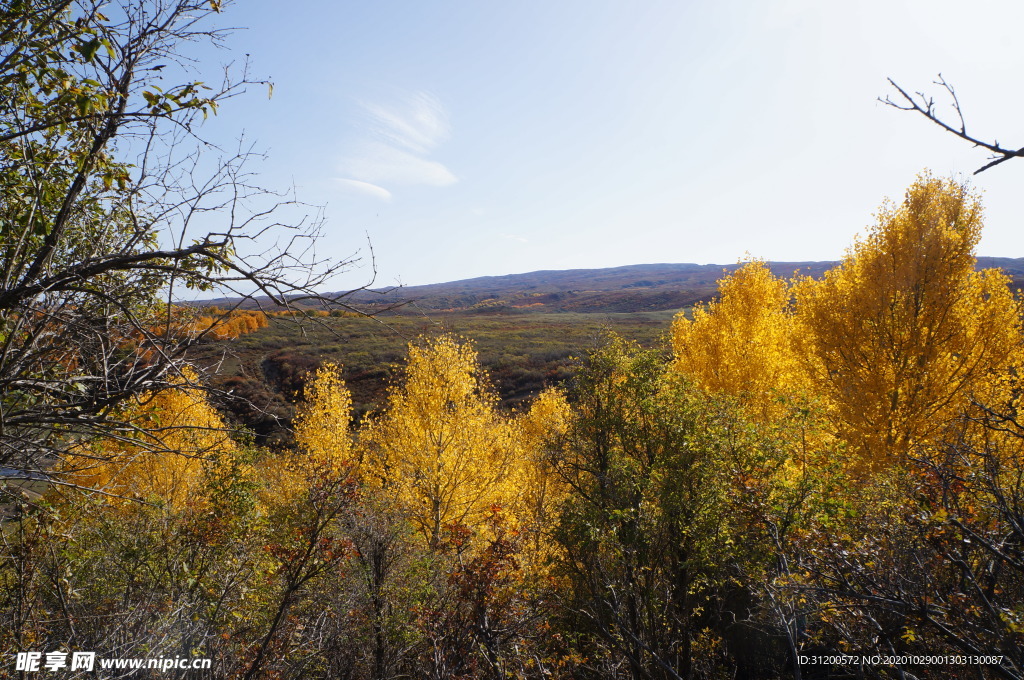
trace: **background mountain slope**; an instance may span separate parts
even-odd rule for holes
[[[547,270],[512,275],[490,276],[442,283],[359,292],[350,298],[354,304],[375,307],[406,303],[419,310],[514,312],[520,311],[633,312],[679,309],[713,297],[717,289],[717,281],[740,265],[677,263],[658,263],[595,269]],[[835,260],[809,262],[771,262],[768,267],[778,276],[788,278],[797,273],[817,277],[838,264]],[[1024,284],[1024,258],[980,257],[978,261],[979,268],[1001,268],[1013,278],[1015,287]]]

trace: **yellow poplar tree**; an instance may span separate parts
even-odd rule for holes
[[[310,484],[327,477],[349,474],[354,463],[350,431],[351,411],[351,395],[342,378],[341,367],[333,363],[327,363],[308,378],[303,390],[303,401],[298,407],[293,423],[296,450],[284,450],[262,459],[260,467],[265,486],[260,498],[267,508],[282,506],[308,492]]]
[[[368,423],[360,438],[365,451],[361,467],[364,479],[374,482],[393,495],[409,514],[413,526],[431,548],[437,548],[444,542],[446,528],[459,525],[475,528],[488,516],[493,505],[508,506],[516,497],[514,466],[518,447],[513,427],[496,412],[496,396],[482,382],[476,352],[470,345],[448,336],[410,345],[404,382],[390,389],[386,410]]]
[[[541,393],[531,405],[530,409],[513,424],[517,431],[517,439],[520,451],[515,460],[515,475],[518,497],[515,506],[515,513],[522,526],[530,532],[532,552],[528,557],[535,562],[541,562],[551,552],[545,535],[552,527],[559,503],[564,499],[569,490],[568,486],[555,469],[550,448],[558,446],[557,439],[567,432],[572,416],[571,409],[563,393],[556,389],[548,389]]]
[[[209,404],[202,389],[192,386],[199,378],[189,369],[185,369],[181,378],[181,385],[148,395],[129,408],[126,419],[138,429],[134,432],[126,432],[123,440],[114,439],[92,442],[82,451],[70,457],[63,465],[67,475],[77,484],[101,490],[118,496],[160,500],[170,505],[180,507],[194,501],[197,487],[201,481],[205,463],[223,456],[235,455],[237,447],[229,435],[229,430],[217,411]]]
[[[341,367],[329,362],[319,369],[305,387],[304,402],[300,407],[294,421],[295,441],[301,451],[308,457],[336,467],[346,463],[350,460],[351,445],[349,435],[349,428],[351,417],[351,396],[341,376]]]
[[[868,235],[854,243],[841,264],[818,281],[804,279],[795,286],[798,316],[807,344],[807,363],[817,391],[826,397],[837,430],[864,462],[874,465],[901,460],[915,444],[927,442],[965,408],[974,393],[992,390],[993,381],[1002,381],[1021,341],[1019,307],[1008,287],[1008,278],[997,270],[976,271],[975,248],[982,230],[982,209],[977,196],[961,183],[924,174],[908,189],[902,204],[885,203]]]
[[[803,370],[794,352],[794,325],[787,282],[774,276],[763,261],[755,260],[747,263],[719,282],[719,298],[707,305],[694,307],[692,321],[681,314],[676,317],[672,329],[675,369],[689,376],[698,386],[711,391],[739,397],[748,407],[753,417],[768,421],[782,413],[781,397],[799,395],[806,386]]]

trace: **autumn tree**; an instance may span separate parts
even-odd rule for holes
[[[1020,309],[1008,287],[1008,277],[996,270],[976,271],[974,249],[981,235],[982,211],[978,197],[962,184],[923,175],[909,188],[901,204],[884,204],[870,233],[855,243],[841,264],[818,281],[806,278],[795,286],[797,312],[806,347],[804,358],[816,392],[825,398],[838,431],[862,459],[877,464],[904,460],[912,446],[928,442],[962,411],[973,395],[988,389],[1009,368],[1020,345]]]
[[[303,669],[330,664],[330,648],[338,643],[331,637],[332,627],[326,625],[323,617],[324,603],[316,600],[327,590],[336,589],[345,565],[355,554],[353,542],[346,534],[346,520],[350,514],[358,512],[359,492],[351,466],[328,459],[311,459],[301,470],[301,487],[294,492],[289,488],[278,498],[266,497],[266,520],[261,526],[261,537],[268,542],[262,547],[270,558],[268,588],[262,590],[258,605],[252,612],[252,622],[261,634],[243,649],[247,668],[239,677],[249,680],[266,676],[272,667],[278,674],[284,669]]]
[[[332,363],[327,363],[318,369],[306,382],[304,400],[297,413],[294,421],[295,441],[301,452],[307,458],[336,466],[351,462],[350,455],[351,444],[349,430],[351,415],[351,396],[341,376],[341,367]]]
[[[21,647],[91,649],[184,656],[201,654],[216,658],[227,627],[249,615],[254,591],[252,579],[265,555],[253,542],[257,522],[256,483],[252,453],[232,440],[218,414],[206,403],[204,391],[179,386],[146,396],[137,403],[123,406],[118,421],[134,428],[119,437],[116,431],[103,440],[83,441],[62,459],[53,476],[64,483],[52,486],[40,507],[29,508],[12,523],[4,522],[5,549],[0,562],[0,644],[6,654]]]
[[[495,507],[486,522],[489,526],[488,536],[482,547],[454,564],[441,595],[422,608],[418,622],[424,641],[420,657],[423,676],[432,680],[462,677],[496,680],[512,677],[525,678],[555,678],[560,659],[549,657],[550,633],[546,620],[553,608],[549,597],[538,597],[528,585],[521,560],[524,534],[506,525],[501,510]]]
[[[974,408],[930,446],[916,450],[905,466],[877,471],[856,483],[854,493],[839,494],[841,514],[823,513],[789,546],[801,571],[791,582],[791,602],[803,612],[805,649],[839,649],[863,655],[888,654],[894,662],[856,670],[852,665],[836,673],[857,672],[869,677],[932,677],[935,667],[924,662],[924,655],[976,655],[976,665],[942,667],[940,677],[961,680],[980,678],[1024,678],[1024,612],[1020,605],[1024,592],[1024,562],[1022,558],[1024,508],[1022,426],[1015,416]]]
[[[694,306],[692,322],[680,313],[672,324],[672,342],[675,358],[673,366],[678,371],[689,376],[700,386],[710,391],[739,397],[762,420],[767,421],[782,414],[786,408],[780,400],[801,395],[806,388],[805,374],[796,354],[794,339],[795,329],[787,282],[774,276],[764,261],[752,260],[719,281],[719,297],[706,306]]]
[[[55,469],[59,477],[81,488],[93,489],[116,498],[142,500],[177,506],[196,501],[199,486],[205,482],[205,472],[212,466],[227,464],[239,451],[225,422],[207,400],[205,390],[189,386],[199,379],[193,370],[185,367],[180,384],[141,396],[139,402],[123,407],[117,417],[126,424],[121,431],[103,439],[86,440],[70,450]]]
[[[311,471],[316,470],[316,475],[349,476],[354,462],[351,455],[352,437],[349,428],[351,413],[351,396],[341,376],[341,369],[337,364],[327,363],[311,374],[307,375],[303,401],[299,404],[294,421],[294,447],[276,449],[263,456],[258,465],[259,474],[265,481],[260,495],[266,507],[276,507],[308,495],[311,482]]]
[[[514,422],[519,449],[514,468],[514,479],[518,493],[511,508],[526,536],[527,545],[523,550],[520,558],[531,572],[539,573],[556,549],[550,538],[560,506],[568,496],[569,488],[557,471],[556,462],[565,436],[573,421],[573,414],[565,394],[558,389],[547,389],[531,403],[529,410]]]
[[[206,336],[214,340],[233,339],[268,326],[269,322],[265,313],[261,311],[237,310],[226,311],[215,308],[207,308],[203,310],[191,310],[183,309],[182,319],[177,323],[172,323],[172,330],[180,337],[186,338],[200,336]]]
[[[491,506],[509,503],[514,499],[516,490],[511,487],[517,447],[512,426],[496,411],[497,398],[482,378],[475,350],[468,344],[447,336],[411,344],[403,381],[391,388],[385,410],[367,424],[361,436],[365,446],[361,468],[365,477],[392,493],[407,511],[416,530],[430,547],[440,547],[447,527],[477,525],[489,515]]]
[[[667,365],[659,355],[615,338],[588,358],[577,379],[577,413],[565,438],[557,467],[571,490],[564,501],[555,533],[562,549],[557,567],[569,630],[577,631],[578,654],[586,659],[587,672],[604,677],[630,677],[668,679],[696,677],[768,677],[783,664],[787,652],[746,624],[757,607],[747,577],[762,581],[774,566],[775,547],[765,525],[771,520],[781,541],[794,519],[782,517],[801,505],[802,496],[777,493],[779,482],[789,477],[787,462],[794,456],[787,443],[776,439],[774,433],[752,425],[735,399],[701,389]]]
[[[309,248],[320,226],[300,205],[257,187],[247,164],[258,159],[245,143],[224,150],[202,140],[202,121],[228,99],[255,85],[243,67],[205,77],[193,57],[196,43],[219,43],[225,33],[211,23],[226,3],[204,0],[16,0],[0,4],[0,466],[33,479],[44,476],[64,495],[27,508],[11,531],[5,522],[0,569],[0,640],[4,654],[23,649],[88,649],[132,655],[190,656],[201,650],[217,658],[222,677],[254,676],[279,659],[268,660],[312,581],[334,573],[349,554],[336,520],[352,506],[354,485],[346,474],[325,475],[274,508],[280,524],[270,527],[253,474],[258,453],[232,442],[220,418],[205,401],[209,390],[185,359],[189,347],[224,330],[231,334],[257,327],[262,318],[223,310],[198,326],[188,326],[202,314],[183,314],[182,301],[206,290],[250,300],[257,294],[287,307],[300,298],[334,307],[342,304],[316,291],[343,263],[318,261]]]

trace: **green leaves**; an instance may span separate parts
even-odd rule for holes
[[[76,45],[74,49],[80,53],[86,62],[91,62],[95,57],[99,49],[103,43],[100,39],[94,37],[94,38],[86,42]],[[110,50],[109,43],[107,44],[108,50]]]
[[[158,86],[152,85],[150,90],[143,91],[142,95],[152,115],[169,116],[179,111],[191,109],[201,110],[205,119],[209,113],[217,113],[217,103],[214,99],[200,95],[200,91],[207,91],[211,89],[199,81],[195,81],[183,85],[166,93]]]

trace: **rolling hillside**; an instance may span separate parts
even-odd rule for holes
[[[451,282],[362,292],[349,298],[354,304],[372,309],[405,303],[418,311],[473,311],[489,313],[514,313],[524,311],[626,313],[679,309],[713,297],[718,279],[741,265],[662,263],[597,269],[549,270],[519,274],[482,277]],[[796,273],[817,277],[838,263],[833,261],[811,262],[771,262],[770,267],[777,276],[790,277]],[[1024,284],[1024,258],[980,257],[979,268],[1001,268],[1014,278],[1015,287]]]

